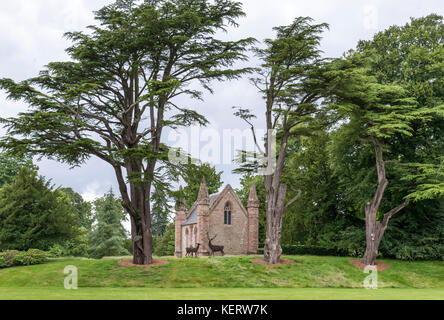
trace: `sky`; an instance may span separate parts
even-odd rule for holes
[[[338,57],[350,49],[355,48],[358,41],[371,39],[375,33],[383,30],[392,25],[404,25],[413,17],[420,17],[433,13],[444,14],[444,2],[440,0],[300,0],[242,0],[243,6],[247,16],[239,20],[240,27],[229,29],[227,34],[217,35],[224,39],[239,39],[251,36],[259,40],[273,37],[273,27],[290,24],[297,16],[310,16],[318,23],[327,22],[330,26],[330,30],[324,33],[321,47],[326,57]],[[64,50],[71,44],[63,36],[64,32],[84,30],[86,26],[94,24],[93,11],[113,2],[112,0],[22,0],[8,1],[2,0],[0,4],[0,77],[13,79],[19,81],[35,76],[48,62],[69,60]],[[258,117],[255,123],[258,127],[263,126],[264,104],[255,87],[246,79],[229,82],[214,83],[214,95],[205,94],[204,101],[181,100],[180,102],[206,116],[210,123],[207,128],[200,131],[204,137],[211,129],[222,134],[223,130],[230,129],[247,130],[247,125],[233,115],[232,106],[239,106],[252,109]],[[65,165],[45,159],[36,163],[39,167],[39,173],[51,180],[57,186],[71,187],[89,201],[101,196],[111,188],[118,190],[114,175],[109,165],[95,158],[91,158],[86,164],[79,168],[71,169]],[[7,101],[5,93],[0,91],[0,117],[12,117],[27,109],[23,103]],[[231,173],[236,164],[214,162],[218,171],[224,171],[222,177],[224,185],[230,183],[234,188],[239,187],[239,176]],[[253,58],[245,65],[254,66],[257,61]],[[201,155],[203,162],[214,158]],[[4,130],[0,128],[0,134],[5,134]],[[168,131],[164,139],[170,138]],[[215,141],[208,140],[207,146]],[[193,156],[199,156],[191,151]]]

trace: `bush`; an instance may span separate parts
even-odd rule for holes
[[[13,250],[0,253],[0,268],[4,268],[14,266],[21,266],[34,265],[43,263],[47,261],[47,253],[40,250],[35,249],[31,249],[26,252],[21,252]]]
[[[319,246],[332,250],[337,252],[337,255],[345,256],[358,257],[363,257],[366,247],[366,238],[365,229],[361,227],[350,226],[345,228],[342,230],[333,230],[324,234],[319,237],[318,242]]]
[[[47,261],[48,255],[47,253],[37,249],[31,249],[26,252],[21,252],[17,255],[15,256],[14,261],[14,265],[23,266],[41,264]]]
[[[80,241],[76,242],[72,241],[67,241],[62,244],[55,244],[48,249],[48,254],[52,257],[56,258],[61,257],[88,257],[88,245],[86,241]]]
[[[64,257],[65,255],[65,249],[59,244],[54,244],[49,250],[48,252],[49,256],[53,257],[54,258]]]
[[[0,252],[0,269],[3,268],[9,267],[8,266],[6,260],[2,254]]]
[[[8,251],[7,251],[0,253],[1,259],[4,262],[0,262],[0,267],[9,267],[14,265],[15,257],[20,254],[20,252],[16,250],[10,250]]]

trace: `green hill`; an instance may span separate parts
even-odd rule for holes
[[[165,258],[169,264],[149,269],[137,267],[120,267],[117,258],[97,260],[79,259],[55,259],[42,265],[4,269],[0,270],[0,298],[5,299],[23,298],[38,299],[47,298],[62,299],[66,298],[105,299],[137,298],[144,299],[188,299],[192,298],[201,299],[219,298],[224,299],[256,299],[265,298],[288,299],[313,298],[319,297],[324,299],[383,298],[444,298],[444,261],[409,262],[390,260],[382,260],[391,267],[378,273],[378,288],[383,290],[363,290],[363,281],[368,275],[348,263],[349,258],[335,257],[285,256],[296,263],[278,267],[268,267],[251,263],[251,257],[190,258],[185,259]],[[77,266],[79,274],[79,290],[75,291],[64,290],[64,268],[69,265]]]

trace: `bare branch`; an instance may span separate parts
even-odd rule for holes
[[[298,190],[298,195],[295,197],[285,205],[284,210],[285,211],[294,203],[301,197],[302,193],[302,191],[300,190]]]

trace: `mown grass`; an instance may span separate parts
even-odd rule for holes
[[[210,289],[219,288],[242,288],[246,289],[285,288],[363,288],[363,280],[369,275],[347,263],[350,258],[336,257],[292,256],[283,257],[295,261],[295,263],[279,267],[268,267],[251,263],[252,256],[243,257],[191,258],[182,259],[168,258],[169,264],[149,269],[134,267],[122,267],[118,265],[118,259],[89,260],[85,259],[56,259],[42,265],[4,269],[0,270],[0,288],[3,292],[9,288],[21,289],[50,288],[63,288],[65,275],[63,271],[66,266],[70,265],[77,266],[79,273],[79,288],[206,288]],[[378,273],[378,288],[444,288],[444,262],[440,261],[424,262],[407,262],[392,260],[382,260],[390,265],[389,269]]]
[[[444,299],[444,289],[433,288],[425,289],[401,289],[391,288],[374,290],[338,288],[210,288],[138,288],[80,288],[76,290],[66,290],[62,287],[54,288],[0,288],[0,300],[440,300]]]

